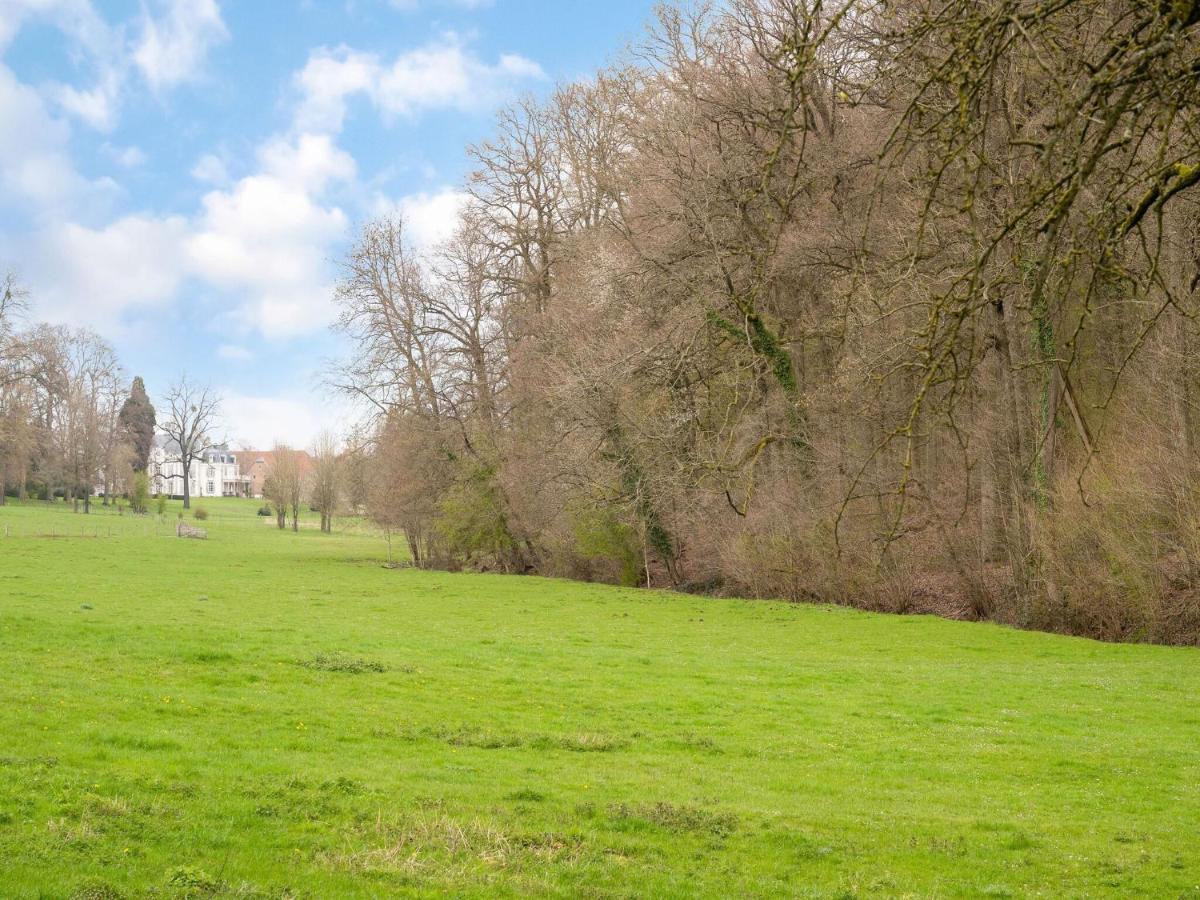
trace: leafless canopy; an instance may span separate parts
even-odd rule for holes
[[[896,606],[926,601],[942,611],[1102,635],[1200,639],[1178,606],[1200,583],[1196,498],[1200,474],[1200,1],[1184,0],[736,0],[661,6],[646,40],[608,71],[500,112],[492,136],[476,145],[459,232],[446,247],[414,253],[397,218],[367,224],[349,256],[337,297],[354,350],[338,384],[374,403],[371,512],[389,527],[403,528],[422,563],[482,566]]]
[[[171,385],[164,398],[164,414],[160,426],[169,441],[176,445],[182,462],[184,508],[190,508],[190,476],[192,465],[203,460],[205,454],[217,444],[216,428],[219,424],[221,397],[210,385],[195,383],[185,375]]]

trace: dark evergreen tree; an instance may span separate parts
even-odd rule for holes
[[[134,450],[133,469],[139,472],[146,471],[154,439],[156,421],[154,408],[146,392],[143,379],[139,376],[134,378],[129,396],[123,405],[119,415],[119,422],[128,435]]]

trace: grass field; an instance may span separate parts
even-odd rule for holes
[[[60,506],[0,507],[0,615],[0,897],[374,897],[400,894],[628,896],[1200,896],[1200,655],[1189,649],[1112,645],[920,617],[888,617],[820,607],[710,599],[529,578],[446,574],[383,568],[384,542],[364,526],[333,534],[279,532],[255,517],[253,502],[209,502],[208,541],[179,540],[142,520],[101,510],[86,519]]]

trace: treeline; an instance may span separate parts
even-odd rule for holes
[[[369,502],[374,517],[404,533],[419,565],[493,568],[746,595],[816,599],[890,610],[926,610],[1113,639],[1195,642],[1200,636],[1200,483],[1197,470],[1200,277],[1200,2],[1127,0],[734,0],[720,4],[662,8],[646,41],[617,66],[501,113],[493,137],[470,150],[475,163],[456,237],[430,253],[414,253],[396,216],[368,223],[347,258],[337,294],[342,328],[357,348],[334,380],[375,409]]]
[[[93,494],[100,493],[106,506],[115,495],[132,489],[135,472],[142,473],[139,496],[143,501],[148,489],[145,472],[154,437],[155,414],[140,377],[130,382],[111,345],[89,329],[40,324],[19,328],[19,318],[24,309],[24,294],[11,274],[0,283],[0,505],[9,498],[65,499],[84,512],[89,512]]]

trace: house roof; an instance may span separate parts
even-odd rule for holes
[[[203,455],[206,462],[232,462],[235,454],[228,450],[228,443],[221,443],[208,448]],[[163,433],[155,433],[155,446],[162,449],[167,456],[178,459],[180,455],[180,447],[177,441]]]
[[[268,468],[274,465],[275,455],[273,450],[238,450],[233,452],[243,473],[247,472],[257,463],[261,463]],[[302,474],[307,474],[313,469],[313,459],[306,450],[295,450],[294,452],[299,460],[300,469]]]

